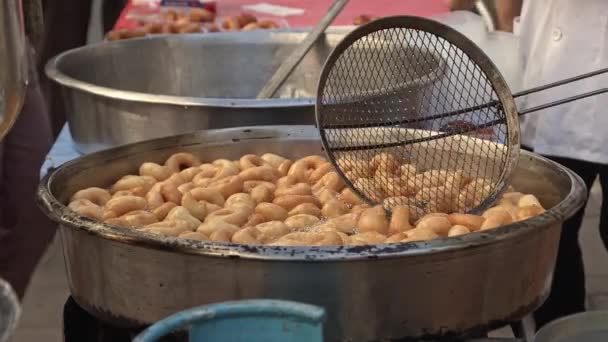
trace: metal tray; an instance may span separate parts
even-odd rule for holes
[[[83,154],[119,145],[205,129],[258,125],[298,125],[314,123],[314,98],[322,65],[332,49],[352,27],[336,27],[328,29],[326,33],[307,54],[273,99],[259,100],[254,98],[280,64],[307,34],[307,29],[289,29],[276,31],[226,32],[209,34],[157,35],[148,37],[86,46],[65,52],[48,62],[46,69],[48,77],[61,85],[69,125],[77,150]]]

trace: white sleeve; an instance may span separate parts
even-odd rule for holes
[[[531,33],[532,35],[533,17],[533,7],[532,3],[536,1],[537,2],[542,0],[523,0],[522,8],[521,13],[519,20],[518,37],[519,35],[519,56],[522,68],[525,73],[530,53],[532,40]]]

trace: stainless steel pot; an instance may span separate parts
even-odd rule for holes
[[[317,42],[279,90],[275,99],[257,100],[256,96],[280,64],[307,34],[305,29],[272,32],[266,31],[188,35],[155,36],[88,46],[66,52],[52,59],[46,66],[47,76],[62,85],[71,134],[78,150],[84,153],[133,142],[195,131],[201,129],[256,125],[293,125],[314,123],[314,98],[321,68],[330,51],[351,29],[351,27],[328,28],[324,37]]]
[[[268,298],[285,299],[322,306],[327,310],[326,337],[330,340],[352,340],[363,341],[409,337],[458,335],[489,328],[519,319],[540,305],[549,291],[562,221],[581,207],[587,193],[581,179],[565,168],[534,154],[522,153],[514,184],[518,190],[537,195],[548,211],[538,217],[490,231],[465,235],[461,237],[413,243],[354,247],[302,247],[248,246],[189,241],[145,235],[133,230],[116,229],[76,215],[63,205],[76,190],[91,186],[108,186],[125,173],[136,172],[138,165],[146,161],[160,162],[176,151],[192,152],[207,160],[217,158],[237,158],[246,153],[272,152],[295,158],[311,154],[322,154],[317,130],[309,126],[286,126],[214,130],[138,143],[85,156],[63,165],[46,176],[39,189],[41,204],[46,213],[61,225],[60,232],[72,295],[79,304],[98,317],[117,323],[132,325],[149,324],[181,310],[203,304],[250,298]]]

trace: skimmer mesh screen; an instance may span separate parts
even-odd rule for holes
[[[508,88],[487,57],[472,43],[458,33],[440,24],[425,19],[408,17],[394,17],[379,20],[354,31],[333,51],[324,68],[319,85],[316,110],[317,122],[326,153],[346,182],[361,196],[370,202],[383,204],[388,210],[397,205],[407,205],[423,212],[467,212],[491,202],[505,186],[506,171],[515,149],[512,142],[518,140],[508,128],[503,99],[512,100]]]

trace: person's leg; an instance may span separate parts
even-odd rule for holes
[[[36,192],[40,177],[40,169],[52,144],[50,126],[45,104],[38,85],[35,72],[31,72],[26,96],[22,110],[15,124],[2,142],[2,149],[0,189],[0,276],[10,282],[21,299],[24,294],[30,277],[55,232],[55,225],[41,212],[36,203]]]
[[[497,22],[497,30],[509,32],[513,32],[513,21],[515,17],[519,16],[522,8],[522,0],[496,0],[495,3]]]
[[[473,9],[475,5],[475,1],[471,0],[445,0],[445,2],[448,7],[451,11],[464,10],[469,10]]]
[[[111,30],[119,17],[127,2],[126,0],[103,0],[103,30],[104,34]]]
[[[51,117],[51,122],[54,136],[57,136],[65,123],[65,110],[59,86],[48,79],[44,73],[44,66],[51,58],[65,51],[85,45],[87,40],[87,34],[91,10],[91,6],[92,0],[53,0],[44,3],[44,10],[45,30],[42,45],[42,49],[39,54],[38,69],[41,80],[41,88],[48,104]]]
[[[608,250],[608,165],[602,165],[600,168],[600,182],[602,190],[602,200],[600,218],[600,236],[603,242],[605,248]]]
[[[586,202],[584,207],[579,210],[573,217],[565,221],[562,227],[562,231],[553,279],[551,292],[545,303],[534,314],[536,322],[538,328],[560,317],[585,310],[585,282],[584,269],[581,250],[578,240],[579,232],[584,214]],[[590,190],[599,170],[599,166],[592,163],[564,158],[547,157],[569,168],[581,177]]]

